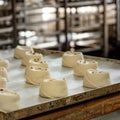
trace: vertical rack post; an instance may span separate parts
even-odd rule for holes
[[[116,25],[117,31],[116,29],[117,33],[117,46],[120,46],[120,0],[116,0],[116,5],[117,11],[116,9],[117,13],[117,16],[116,14],[117,18],[116,17],[117,20],[117,24]]]
[[[15,8],[16,0],[11,0],[12,14],[12,19],[13,33],[13,47],[16,47],[18,43],[17,36],[17,29],[16,16],[16,12]]]
[[[104,0],[103,2],[104,10],[103,8],[104,12],[103,10],[104,13],[103,18],[104,32],[104,43],[103,41],[104,45],[104,53],[103,53],[105,58],[106,57],[108,56],[109,48],[108,34],[108,30],[107,17],[107,0]]]
[[[68,50],[68,28],[67,23],[68,25],[67,16],[67,0],[64,0],[64,15],[65,19],[64,17],[65,21],[64,19],[65,32],[65,51]]]
[[[56,36],[57,38],[58,47],[60,47],[57,49],[61,50],[60,40],[60,36],[59,29],[60,31],[59,22],[61,20],[57,20],[56,23],[56,31],[58,32]],[[57,5],[56,10],[56,19],[59,18],[59,8],[58,3],[59,5],[59,0],[56,0]]]

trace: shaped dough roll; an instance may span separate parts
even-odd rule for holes
[[[77,60],[84,60],[83,54],[80,52],[72,52],[68,51],[64,53],[62,57],[62,65],[66,67],[72,67],[70,68],[74,67],[75,63],[76,65]]]
[[[78,76],[82,76],[82,78],[85,74],[88,68],[89,69],[97,69],[98,65],[99,64],[95,61],[90,61],[78,60],[75,65],[74,68],[74,75]]]
[[[27,66],[37,66],[41,68],[48,68],[48,66],[47,62],[40,58],[36,59],[35,57],[34,59],[30,59],[29,61],[29,65]]]
[[[7,79],[5,78],[0,76],[0,88],[6,88]]]
[[[8,79],[8,74],[6,68],[2,67],[0,67],[0,76],[5,78]]]
[[[22,60],[22,65],[27,66],[29,65],[29,60],[32,59],[43,59],[43,55],[39,53],[36,53],[31,51],[27,51],[25,54],[25,56]]]
[[[0,65],[1,67],[5,67],[7,69],[9,66],[9,61],[5,59],[1,58],[0,59]]]
[[[57,80],[53,78],[49,78],[51,79],[46,79],[41,83],[40,90],[40,96],[48,98],[56,98],[63,97],[67,96],[68,93],[66,81],[65,79],[61,80]]]
[[[30,51],[31,51],[31,48],[27,46],[20,46],[18,45],[14,50],[14,58],[19,59],[23,59],[25,56],[25,52]]]
[[[13,91],[6,88],[0,88],[0,111],[4,112],[8,112],[16,110],[19,108],[19,104],[20,98],[19,94]]]
[[[26,71],[26,76],[25,74],[26,78],[26,82],[34,85],[40,85],[43,80],[49,78],[50,78],[50,74],[49,69],[45,68],[41,68],[34,66],[30,66]]]
[[[109,73],[108,72],[98,71],[94,69],[90,69],[88,70],[87,70],[86,74],[85,74],[83,82],[83,86],[91,88],[98,88],[110,85],[111,84],[110,79]]]

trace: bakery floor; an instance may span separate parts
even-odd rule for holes
[[[94,120],[120,120],[120,110],[113,112],[109,114],[101,116],[97,118],[91,119]]]

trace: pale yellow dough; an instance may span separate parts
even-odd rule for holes
[[[68,95],[68,91],[66,81],[65,79],[61,80],[57,80],[53,78],[49,78],[51,79],[46,79],[41,83],[40,88],[40,95],[41,97],[52,98],[57,98],[64,97]]]
[[[7,69],[3,67],[0,67],[0,76],[6,78],[8,81],[8,76]]]
[[[6,88],[0,88],[0,111],[5,112],[10,112],[18,109],[19,108],[19,104],[20,98],[19,94],[13,91]]]
[[[108,72],[98,71],[94,69],[88,69],[84,77],[83,84],[84,87],[94,88],[98,88],[110,85],[111,84],[110,77]]]
[[[1,77],[0,75],[0,88],[6,88],[7,79],[5,77]]]
[[[41,68],[34,66],[29,66],[31,67],[27,68],[25,74],[26,72],[25,76],[26,78],[26,82],[34,85],[40,85],[43,80],[49,78],[50,78],[50,74],[49,69],[45,68]]]
[[[22,65],[27,66],[29,65],[29,60],[32,59],[43,59],[43,55],[40,53],[36,53],[31,51],[27,51],[25,54],[25,58],[24,56],[22,60]]]
[[[19,59],[23,59],[25,56],[25,52],[30,51],[31,51],[31,48],[27,46],[22,46],[18,45],[14,50],[14,58]]]
[[[70,68],[74,67],[74,66],[78,59],[79,60],[84,60],[83,54],[80,52],[72,52],[68,51],[64,53],[62,57],[62,65],[66,67],[72,67]]]
[[[94,61],[90,61],[78,60],[75,65],[74,68],[74,75],[83,77],[85,74],[88,68],[89,69],[97,69],[98,65],[98,63],[97,62],[93,60]]]
[[[0,65],[1,67],[5,67],[7,70],[9,66],[9,61],[5,59],[1,58],[0,59]]]
[[[29,65],[27,66],[37,66],[41,68],[48,68],[48,66],[47,62],[40,58],[36,59],[35,57],[34,59],[30,59],[29,61]]]

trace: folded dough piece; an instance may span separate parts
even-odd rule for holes
[[[36,58],[38,59],[35,58],[34,59],[30,59],[29,61],[29,65],[27,66],[37,66],[41,68],[48,68],[48,66],[47,62],[40,58]]]
[[[40,92],[39,92],[41,97],[51,98],[55,98],[64,97],[68,95],[68,91],[66,81],[65,79],[61,80],[57,80],[53,78],[49,78],[51,79],[45,79],[41,84],[40,88]]]
[[[25,52],[30,51],[31,51],[31,47],[26,46],[22,46],[18,45],[14,50],[14,58],[19,59],[23,59],[25,56]]]
[[[47,62],[42,59],[44,58],[33,58],[35,59],[31,59],[29,60],[29,64],[27,64],[25,72],[26,75],[27,68],[28,70],[31,65],[31,67],[34,66],[41,68],[48,68],[48,66]]]
[[[0,76],[6,78],[8,81],[8,76],[7,69],[3,67],[0,67]]]
[[[50,73],[48,68],[42,68],[35,66],[30,66],[27,70],[26,68],[26,73],[25,78],[26,76],[26,82],[34,85],[40,85],[43,80],[49,78],[50,78]]]
[[[5,77],[1,77],[0,75],[0,88],[6,88],[7,79]]]
[[[7,69],[9,66],[9,61],[5,59],[1,58],[0,59],[0,65],[1,67],[5,67]]]
[[[97,62],[93,60],[94,61],[90,61],[78,60],[75,65],[74,68],[74,75],[78,76],[82,76],[82,78],[85,74],[88,68],[89,69],[97,69],[98,65],[98,63]]]
[[[13,91],[6,88],[0,88],[0,111],[4,112],[8,112],[16,110],[19,108],[19,104],[20,98],[19,94]]]
[[[84,60],[83,54],[80,52],[74,52],[68,51],[64,53],[62,57],[62,65],[66,67],[72,67],[70,68],[74,67],[75,63],[76,65],[77,60]]]
[[[98,71],[94,69],[88,69],[84,77],[83,84],[83,86],[91,88],[98,88],[110,85],[111,84],[110,77],[108,72]]]
[[[27,51],[25,54],[25,58],[24,56],[22,60],[22,65],[27,66],[29,65],[29,60],[32,59],[43,59],[43,55],[40,53],[36,53],[31,51]]]

